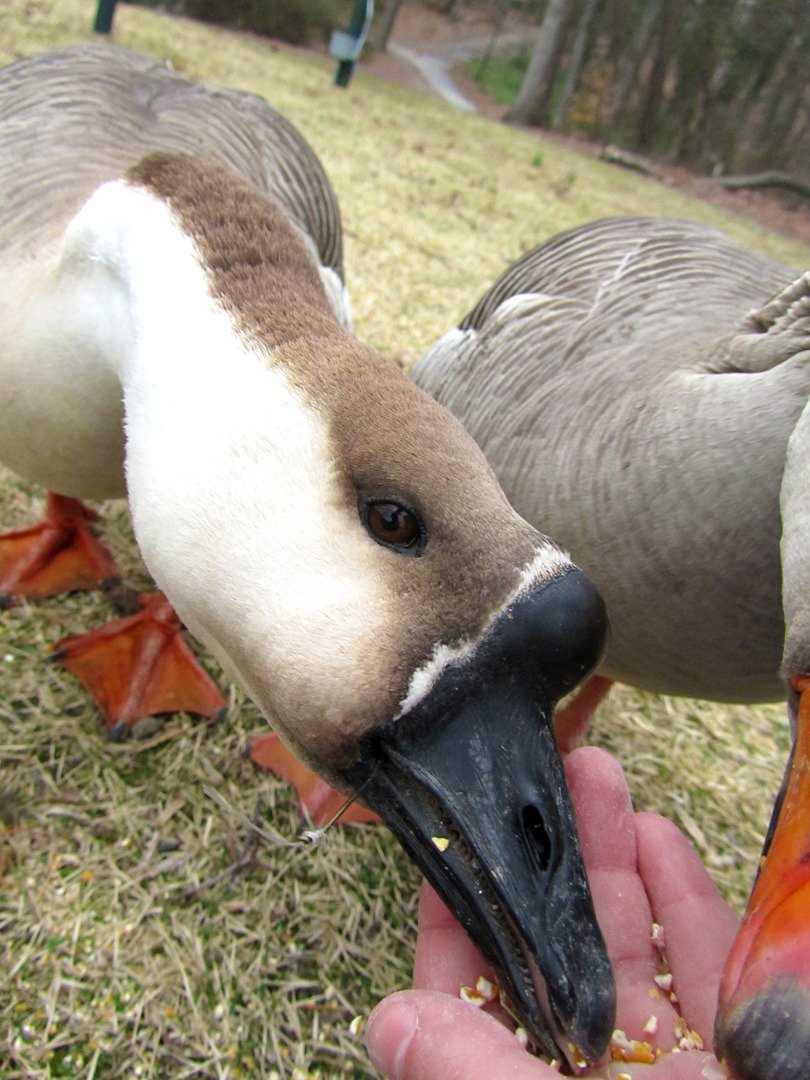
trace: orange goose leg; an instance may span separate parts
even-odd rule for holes
[[[186,711],[212,718],[218,717],[224,711],[224,700],[216,685],[200,666],[182,636],[180,620],[162,592],[139,595],[141,610],[130,616],[114,620],[87,634],[67,637],[55,645],[52,658],[60,662],[78,678],[96,702],[113,740],[121,740],[138,719],[158,713]]]
[[[123,737],[136,720],[155,713],[185,710],[214,718],[224,709],[224,701],[215,684],[201,668],[180,635],[180,622],[162,592],[150,597],[140,596],[141,611],[130,617],[113,621],[86,635],[69,637],[58,643],[52,656],[76,674],[97,704],[113,739]],[[87,524],[97,519],[97,513],[73,498],[49,492],[45,520],[33,526],[0,536],[0,607],[6,607],[23,597],[37,599],[78,590],[114,586],[120,578],[111,553],[91,532]]]
[[[112,555],[91,533],[87,523],[96,519],[97,513],[73,498],[49,493],[45,520],[36,525],[0,536],[0,608],[9,606],[20,598],[42,598],[76,590],[89,589],[118,580],[118,572]]]
[[[331,821],[335,814],[346,801],[346,797],[334,790],[299,761],[284,745],[276,734],[270,733],[256,738],[249,748],[248,755],[255,764],[274,773],[292,785],[313,824],[318,827],[325,825]],[[336,820],[336,824],[361,823],[378,823],[380,819],[378,815],[353,801]]]
[[[810,1073],[810,677],[790,680],[800,696],[796,739],[783,788],[775,808],[765,852],[742,925],[728,959],[721,983],[715,1037],[718,1052],[738,1080],[806,1080]]]
[[[594,711],[609,692],[614,680],[598,675],[592,675],[579,687],[565,706],[556,709],[554,715],[554,726],[558,745],[562,754],[567,754],[585,743]]]

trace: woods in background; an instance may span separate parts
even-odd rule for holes
[[[427,5],[453,19],[467,6],[488,12],[495,33],[509,8],[520,11],[539,27],[533,48],[524,49],[525,77],[505,120],[577,133],[714,174],[773,172],[801,191],[810,183],[810,3],[806,0],[422,0]],[[354,0],[141,0],[189,16],[240,27],[305,45],[328,41],[333,28],[347,25]],[[370,40],[375,48],[384,48],[405,0],[378,0]]]
[[[733,172],[780,169],[807,177],[810,173],[810,5],[804,0],[527,0],[523,7],[537,10],[541,29],[519,94],[506,120],[563,129],[573,127],[633,149],[650,152],[707,172]]]

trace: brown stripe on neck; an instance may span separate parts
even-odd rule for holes
[[[340,326],[328,302],[319,273],[305,245],[277,202],[225,165],[189,154],[156,152],[145,157],[125,174],[128,180],[165,199],[200,252],[209,275],[211,293],[230,312],[240,330],[271,349],[294,339],[332,335]]]

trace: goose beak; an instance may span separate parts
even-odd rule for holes
[[[765,843],[765,852],[740,930],[732,948],[721,982],[715,1037],[717,1053],[740,1080],[805,1080],[810,1060],[810,678],[793,679],[792,691],[799,696],[796,737]]]
[[[564,771],[551,723],[554,703],[598,662],[604,647],[607,624],[602,599],[584,575],[574,568],[525,594],[503,611],[470,658],[446,667],[421,702],[387,729],[368,733],[360,760],[342,775],[386,822],[493,967],[516,1015],[536,1044],[551,1057],[565,1056],[571,1064],[600,1059],[614,1029],[615,989],[611,967],[592,905]]]

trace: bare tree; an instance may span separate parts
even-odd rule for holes
[[[401,0],[386,0],[380,20],[379,26],[375,33],[375,45],[380,49],[384,51],[387,47],[397,13],[401,4]]]
[[[573,93],[582,73],[587,52],[590,42],[592,29],[600,0],[585,0],[567,67],[564,84],[559,98],[554,106],[551,119],[551,126],[556,129],[561,128],[565,122]]]
[[[759,129],[753,142],[756,149],[751,151],[751,159],[755,164],[764,167],[788,163],[795,152],[795,136],[807,124],[808,106],[808,82],[810,78],[810,13],[806,12],[801,24],[798,19],[783,48],[780,60],[767,87],[763,93]]]
[[[641,65],[647,56],[654,29],[660,17],[664,4],[664,0],[648,0],[644,7],[641,18],[638,23],[631,47],[625,55],[619,69],[619,75],[612,92],[612,100],[608,118],[608,125],[612,122],[625,106]]]
[[[719,175],[731,172],[785,175],[802,190],[810,175],[810,3],[800,0],[546,0],[539,33],[519,95],[505,119],[512,122],[563,127],[570,124],[571,102],[584,88],[602,87],[601,102],[576,120],[592,134],[601,133],[600,106],[608,113],[603,134],[628,152],[641,150]]]
[[[650,73],[643,98],[639,120],[638,133],[638,144],[643,150],[649,148],[657,123],[664,97],[665,82],[672,58],[672,51],[675,34],[677,3],[673,0],[664,5],[663,15],[653,46],[654,49]]]
[[[572,11],[571,0],[548,0],[537,41],[517,99],[504,119],[512,123],[544,123],[547,117],[549,104]]]

